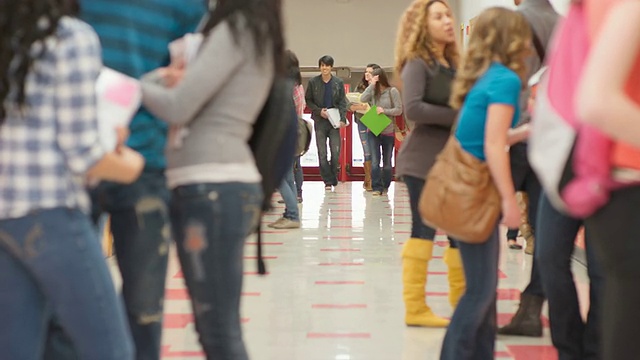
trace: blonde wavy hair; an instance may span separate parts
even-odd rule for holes
[[[396,77],[398,78],[407,62],[417,58],[423,59],[428,64],[433,65],[435,60],[434,57],[438,52],[428,31],[428,22],[429,10],[434,3],[441,3],[450,8],[446,0],[415,0],[405,11],[400,20],[397,34],[395,54],[395,69]],[[459,54],[457,42],[446,44],[443,56],[450,62],[451,67],[456,68],[459,60]]]
[[[496,61],[501,63],[518,74],[522,81],[523,85],[527,83],[526,79],[527,73],[525,58],[530,53],[532,35],[530,26],[524,16],[517,12],[505,8],[495,7],[483,11],[477,19],[468,43],[468,48],[462,60],[453,84],[450,105],[455,109],[460,109],[471,88],[489,67],[492,62]]]

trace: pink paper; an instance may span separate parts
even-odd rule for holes
[[[136,84],[128,81],[119,81],[113,85],[106,88],[104,96],[107,101],[111,102],[124,107],[129,107],[132,101],[135,97],[136,93],[138,89]]]

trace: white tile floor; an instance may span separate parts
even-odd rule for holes
[[[411,220],[406,188],[400,183],[393,184],[387,196],[377,197],[362,191],[362,182],[342,183],[331,192],[325,192],[322,182],[305,182],[304,187],[304,203],[301,207],[302,228],[294,230],[267,230],[264,237],[269,275],[262,278],[256,275],[254,239],[249,239],[246,249],[244,293],[242,307],[245,340],[252,360],[300,360],[421,360],[438,358],[444,329],[407,328],[403,323],[404,309],[401,296],[401,244],[409,237]],[[179,272],[178,261],[172,256],[167,285],[163,359],[203,359],[197,340],[182,279],[176,276]],[[503,246],[500,263],[501,275],[498,306],[499,324],[505,324],[517,307],[519,291],[528,283],[531,257]],[[496,348],[496,359],[557,359],[546,328],[544,338],[499,337]],[[431,264],[427,290],[429,303],[437,314],[451,316],[447,296],[446,268],[441,258],[447,240],[441,234],[437,239],[436,258]],[[577,263],[575,270],[580,296],[584,299],[587,290],[585,269]],[[284,209],[282,205],[262,220],[265,224],[276,220]]]

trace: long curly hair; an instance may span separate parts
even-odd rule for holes
[[[502,7],[494,7],[483,11],[477,19],[468,43],[468,48],[462,61],[453,84],[450,105],[455,109],[461,108],[464,101],[471,88],[489,67],[492,62],[496,61],[501,63],[518,74],[522,81],[523,85],[527,83],[526,79],[527,73],[525,58],[531,51],[531,43],[532,35],[530,26],[524,16],[517,12]]]
[[[395,69],[396,77],[398,78],[407,62],[417,58],[423,59],[428,64],[433,65],[436,60],[434,57],[437,51],[427,25],[430,7],[436,3],[444,4],[449,9],[449,4],[443,0],[415,0],[405,11],[400,20],[397,34],[395,54]],[[457,67],[459,59],[458,43],[454,42],[446,45],[443,55],[450,63],[453,68]]]
[[[0,124],[4,123],[7,113],[7,99],[22,108],[26,105],[26,96],[25,87],[26,79],[35,61],[42,57],[46,50],[46,45],[44,40],[56,32],[60,18],[64,15],[67,10],[63,10],[66,3],[60,0],[2,0],[0,4]],[[16,96],[9,99],[9,94],[15,91]],[[33,46],[39,43],[43,46]]]

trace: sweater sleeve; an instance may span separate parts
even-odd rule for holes
[[[181,82],[175,88],[166,88],[157,82],[157,70],[144,76],[142,80],[143,102],[146,108],[157,117],[171,124],[181,125],[190,122],[194,117],[223,87],[245,60],[245,56],[240,46],[235,43],[228,23],[224,22],[212,30],[203,46],[202,51],[192,64],[188,66]]]
[[[432,77],[423,61],[419,59],[415,59],[407,62],[401,74],[404,86],[403,93],[403,101],[405,108],[405,115],[409,119],[417,124],[432,125],[447,127],[452,127],[457,113],[457,111],[449,107],[431,104],[423,101],[424,92]]]
[[[391,99],[391,103],[393,104],[393,108],[385,109],[384,113],[388,116],[398,116],[402,114],[403,110],[403,106],[401,96],[398,90],[394,87],[393,86],[390,90],[389,95]]]

